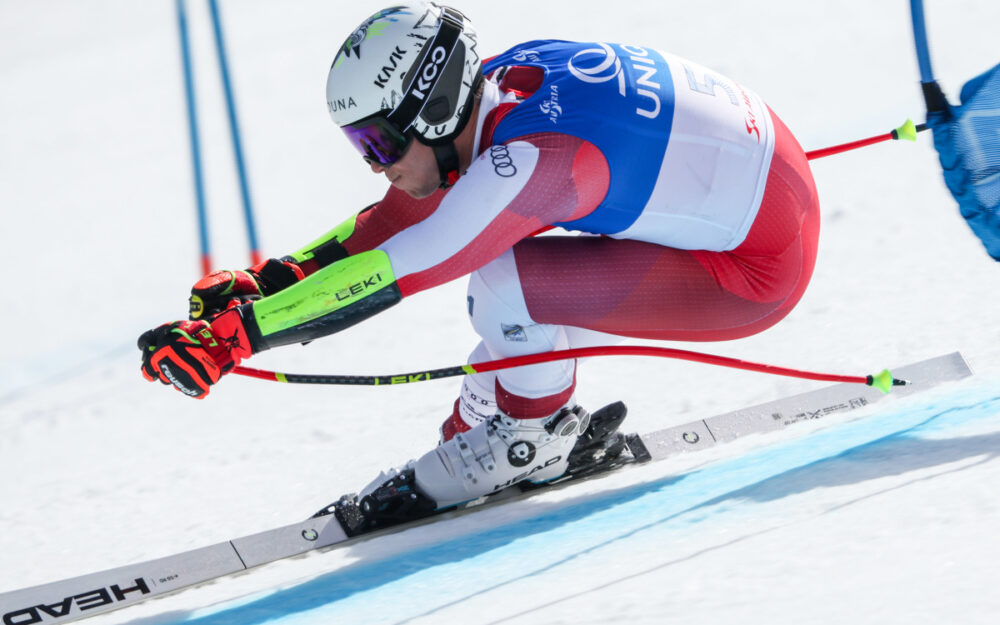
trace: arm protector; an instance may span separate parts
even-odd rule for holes
[[[254,353],[282,345],[306,342],[344,329],[376,314],[400,301],[401,297],[388,256],[382,250],[370,250],[350,255],[343,244],[353,233],[358,215],[370,209],[372,205],[348,219],[318,239],[282,259],[281,263],[301,268],[304,278],[284,284],[280,289],[265,293],[262,299],[241,305],[240,309]]]
[[[276,294],[239,306],[254,353],[281,345],[304,342],[337,332],[366,319],[399,302],[402,298],[387,255],[379,250],[370,250],[335,262]]]

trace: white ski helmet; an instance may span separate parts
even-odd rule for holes
[[[368,18],[350,35],[336,55],[329,72],[326,91],[329,113],[368,162],[388,166],[400,159],[414,138],[433,148],[441,171],[443,187],[457,178],[458,160],[453,141],[467,124],[472,111],[474,97],[482,80],[481,60],[476,48],[476,35],[468,19],[457,10],[428,2],[413,2],[381,10]]]

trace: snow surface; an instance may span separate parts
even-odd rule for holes
[[[96,623],[820,623],[994,623],[999,606],[1000,364],[994,321],[1000,302],[997,268],[962,221],[944,187],[929,136],[915,144],[887,143],[813,163],[824,213],[819,260],[809,292],[783,324],[755,337],[697,349],[788,366],[856,374],[961,350],[977,377],[859,413],[736,443],[374,541],[298,559],[92,620]],[[391,388],[293,387],[232,376],[199,403],[141,380],[133,340],[145,328],[186,315],[186,293],[198,272],[196,225],[174,6],[172,1],[42,0],[0,3],[0,247],[4,268],[3,345],[0,349],[0,592],[188,550],[300,520],[381,470],[429,449],[455,396],[454,380]],[[659,47],[722,71],[761,93],[808,150],[876,134],[923,115],[905,2],[796,2],[483,2],[458,4],[475,21],[487,53],[533,37],[621,41]],[[380,196],[386,182],[369,173],[326,116],[323,94],[328,63],[349,31],[381,3],[242,0],[221,3],[263,251],[277,256],[297,248]],[[463,280],[414,298],[347,333],[260,355],[250,365],[299,372],[379,374],[458,364],[477,340],[465,321]],[[630,404],[629,430],[649,431],[814,388],[816,383],[669,361],[617,358],[589,360],[580,370],[578,398],[591,408],[622,397]],[[246,266],[245,234],[207,10],[193,1],[190,14],[215,265]],[[926,6],[935,69],[947,93],[1000,60],[993,24],[1000,22],[1000,2],[931,0]]]

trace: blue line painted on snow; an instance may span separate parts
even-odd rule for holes
[[[833,427],[680,475],[594,496],[546,514],[363,565],[348,567],[290,588],[201,611],[180,622],[213,625],[265,623],[380,622],[400,624],[428,616],[484,593],[508,588],[533,577],[555,575],[590,557],[610,557],[632,545],[655,545],[722,513],[738,514],[744,502],[776,500],[819,487],[849,485],[980,456],[1000,456],[1000,432],[963,435],[960,428],[1000,414],[1000,399],[993,388],[963,389],[935,403],[891,404],[890,411]]]

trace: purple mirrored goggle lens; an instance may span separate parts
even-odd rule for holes
[[[349,140],[360,153],[368,163],[377,163],[384,166],[392,165],[402,158],[410,144],[411,137],[401,133],[386,120],[380,117],[365,120],[342,127]]]

